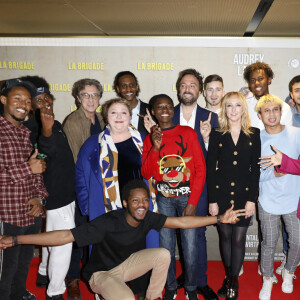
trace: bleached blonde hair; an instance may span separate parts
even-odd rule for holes
[[[248,110],[248,106],[244,96],[241,93],[237,92],[228,92],[222,99],[221,104],[221,108],[218,120],[219,122],[219,131],[225,134],[226,132],[230,132],[230,126],[228,118],[226,114],[226,105],[231,97],[237,97],[243,109],[243,113],[241,117],[241,128],[244,133],[248,136],[254,132],[251,129],[251,124],[249,115]]]
[[[256,105],[255,109],[257,113],[261,113],[261,109],[264,105],[269,104],[278,104],[280,106],[280,110],[282,110],[283,104],[284,103],[280,98],[276,96],[271,94],[267,94],[267,95],[262,96],[258,101]]]

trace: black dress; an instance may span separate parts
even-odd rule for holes
[[[253,133],[248,136],[241,130],[236,146],[234,143],[230,132],[223,134],[216,129],[212,129],[209,141],[207,160],[207,180],[209,203],[217,203],[219,207],[219,214],[224,213],[231,205],[231,201],[234,200],[234,209],[244,209],[247,201],[256,202],[259,184],[260,168],[258,164],[261,150],[260,135],[259,129],[255,128],[251,128]],[[246,219],[242,216],[236,226],[249,226],[250,218]]]

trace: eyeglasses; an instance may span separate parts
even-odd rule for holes
[[[91,94],[87,93],[83,93],[79,94],[82,98],[87,100],[91,98],[94,100],[98,99],[100,98],[100,94],[94,93]]]

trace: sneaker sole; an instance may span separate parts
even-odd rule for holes
[[[271,299],[271,295],[274,283],[273,282],[271,289],[270,297],[260,298],[259,296],[259,300],[270,300]]]
[[[286,294],[290,294],[293,293],[293,289],[292,291],[284,291],[282,287],[282,292]]]
[[[292,290],[286,291],[285,292],[283,286],[284,280],[284,276],[282,276],[283,282],[281,288],[282,292],[286,294],[289,294],[293,293],[293,288],[292,286]]]

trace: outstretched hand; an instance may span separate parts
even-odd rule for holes
[[[225,213],[220,216],[220,219],[221,223],[228,223],[235,224],[241,219],[237,218],[241,216],[246,216],[246,214],[245,209],[233,210],[234,206],[233,204]]]
[[[211,130],[211,117],[212,113],[210,112],[207,120],[205,121],[200,121],[200,132],[205,143],[208,143],[209,139],[209,137]]]
[[[138,114],[138,116],[143,118],[144,120],[144,126],[145,128],[148,132],[149,133],[151,132],[151,128],[156,125],[155,121],[153,120],[151,115],[147,107],[146,109],[146,115],[144,116],[140,114]]]
[[[272,150],[276,153],[270,156],[261,157],[260,160],[259,164],[263,167],[268,167],[265,169],[269,169],[276,166],[281,165],[282,161],[282,152],[279,151],[275,146],[271,146]]]

